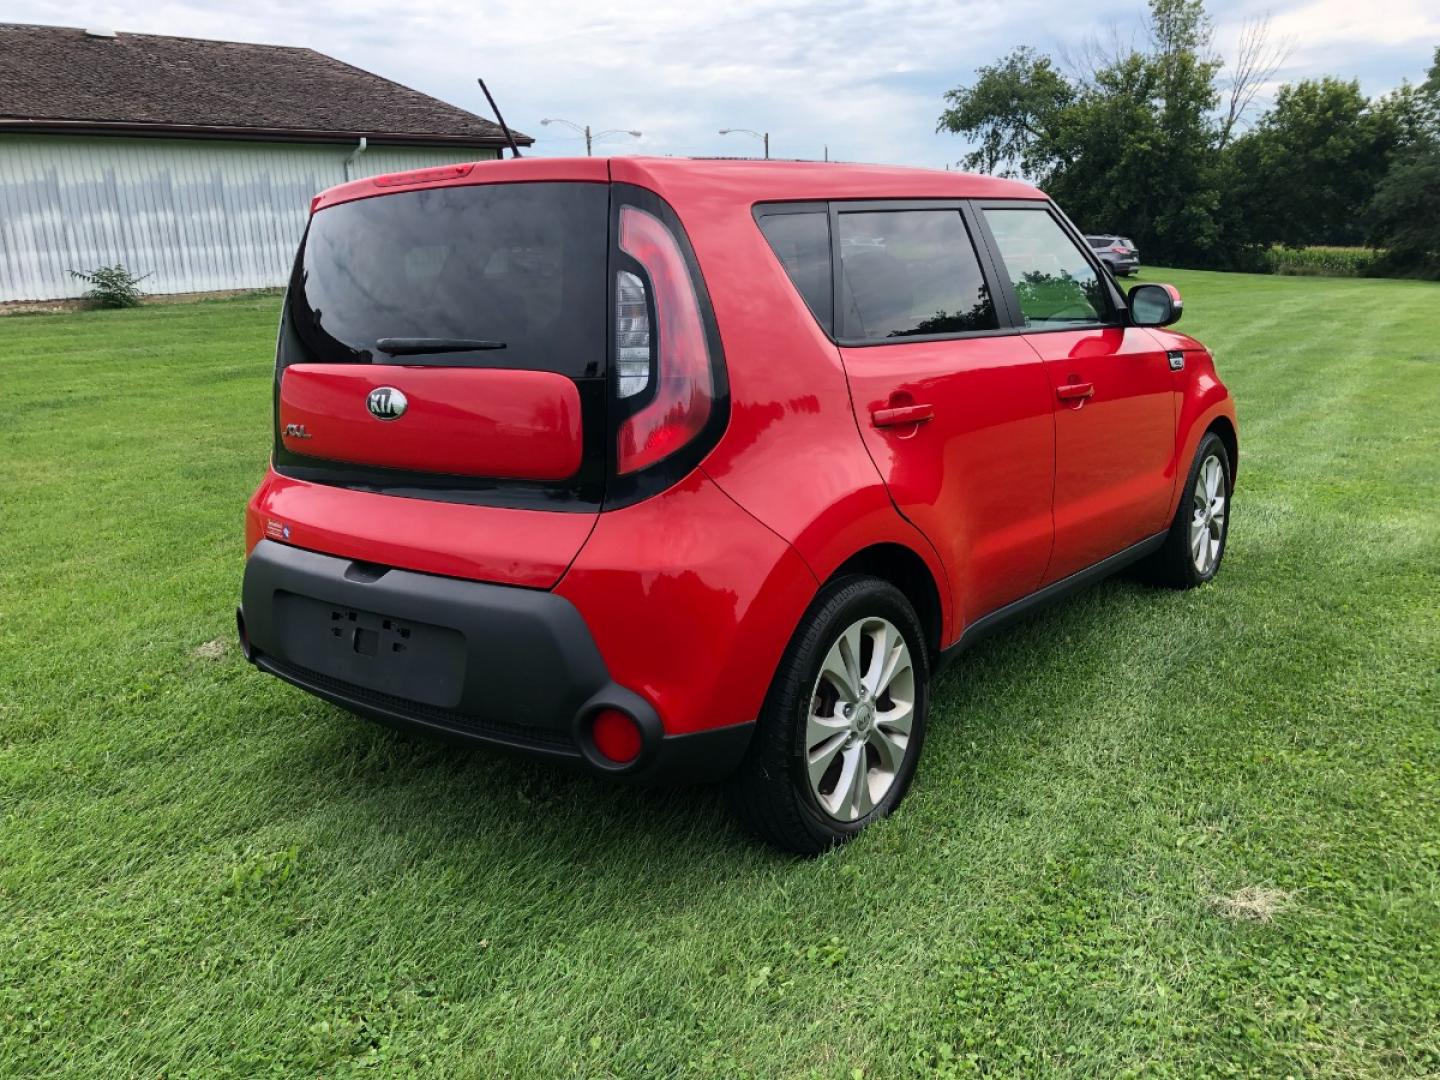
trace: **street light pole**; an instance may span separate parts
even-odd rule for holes
[[[719,129],[719,134],[723,135],[733,133],[737,133],[746,134],[761,140],[763,144],[764,152],[764,158],[768,161],[770,157],[769,136],[768,131],[763,133],[748,129],[732,128]]]
[[[593,141],[598,140],[612,134],[627,134],[638,139],[642,134],[640,130],[624,129],[609,129],[593,134],[589,124],[582,126],[561,118],[546,118],[541,120],[541,125],[549,125],[553,123],[559,123],[571,128],[581,134],[585,140],[587,157],[593,156]]]

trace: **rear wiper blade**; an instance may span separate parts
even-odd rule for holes
[[[420,355],[470,351],[503,349],[507,347],[505,342],[495,340],[460,338],[387,337],[376,340],[376,348],[391,355]]]

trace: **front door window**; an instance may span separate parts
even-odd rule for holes
[[[1104,323],[1109,307],[1100,276],[1051,214],[1044,209],[1009,209],[989,208],[983,211],[1013,286],[1025,327],[1063,327]]]

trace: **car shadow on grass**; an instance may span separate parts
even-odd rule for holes
[[[613,782],[564,765],[532,761],[494,748],[466,748],[394,731],[334,707],[314,701],[299,752],[280,764],[285,781],[305,786],[320,803],[330,799],[346,824],[341,842],[354,845],[357,861],[377,842],[399,843],[461,870],[482,868],[485,874],[550,862],[569,867],[580,889],[585,881],[600,891],[685,881],[702,890],[706,881],[781,874],[808,863],[774,851],[742,831],[730,815],[719,786],[653,787]],[[1036,725],[1045,724],[1052,740],[1065,725],[1064,709],[1042,717],[1016,700],[1030,699],[1072,667],[1075,653],[1106,653],[1129,620],[1141,619],[1152,601],[1167,596],[1121,578],[1036,614],[982,642],[945,669],[935,682],[927,757],[916,790],[924,797],[927,778],[965,769],[968,799],[978,796],[973,785],[992,785],[999,800],[1007,770],[974,772],[962,758],[980,744],[991,759],[1013,759],[1007,748],[1032,742]],[[876,834],[870,834],[829,859],[863,858]],[[952,821],[945,807],[931,807],[931,817]],[[936,783],[936,798],[950,800],[944,784]]]

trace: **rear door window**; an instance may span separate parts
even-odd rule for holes
[[[909,337],[942,336],[997,329],[997,313],[961,212],[955,208],[928,209],[843,211],[838,214],[837,245],[841,267],[840,337],[851,342],[891,341]]]
[[[1104,285],[1088,259],[1046,208],[985,208],[983,213],[1011,282],[1025,326],[1057,327],[1076,325],[1091,325],[1104,322],[1110,310]]]
[[[596,378],[604,373],[607,335],[608,186],[603,184],[567,182],[471,185],[410,191],[357,200],[322,209],[314,215],[296,265],[287,301],[287,334],[282,335],[281,362],[451,365],[553,371],[575,378]],[[426,342],[446,342],[445,348],[427,353]],[[465,349],[466,342],[489,344]]]

